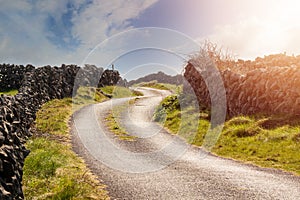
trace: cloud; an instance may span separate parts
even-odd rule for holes
[[[95,1],[87,6],[83,11],[78,13],[73,17],[72,21],[74,25],[72,31],[75,36],[80,39],[83,44],[88,46],[93,47],[108,37],[121,31],[127,30],[131,28],[129,20],[137,17],[146,9],[152,5],[158,0],[148,0],[144,1],[136,0],[125,1],[115,0],[108,1]]]
[[[132,28],[129,19],[138,17],[143,11],[152,5],[158,0],[148,0],[144,1],[134,0],[129,1],[113,0],[108,1],[104,0],[95,0],[91,1],[81,0],[64,0],[58,1],[46,0],[42,1],[20,0],[10,1],[0,0],[0,48],[1,62],[7,62],[19,64],[33,63],[35,65],[55,64],[58,65],[62,63],[73,63],[80,64],[83,59],[92,48],[108,37],[118,32]]]
[[[5,0],[0,0],[0,11],[3,12],[3,11],[10,12],[16,12],[14,11],[23,12],[27,12],[31,11],[32,7],[32,6],[29,2],[22,0],[14,0],[14,2]]]

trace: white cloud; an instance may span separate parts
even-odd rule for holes
[[[128,20],[138,17],[143,11],[158,1],[156,0],[148,0],[144,1],[136,0],[125,1],[115,0],[108,1],[95,1],[91,4],[82,12],[77,14],[73,19],[74,26],[73,31],[74,35],[82,41],[86,45],[90,47],[94,47],[108,37],[114,34],[131,28]]]
[[[0,62],[7,62],[19,64],[33,63],[35,65],[43,65],[48,64],[75,63],[80,64],[91,48],[92,48],[112,34],[131,28],[128,20],[139,16],[145,9],[154,4],[158,0],[151,0],[141,1],[137,0],[125,1],[120,0],[108,1],[105,0],[101,1],[95,0],[88,4],[86,0],[82,0],[66,1],[68,0],[56,1],[48,0],[38,1],[20,0],[10,1],[0,0],[0,13],[8,19],[0,18],[0,54],[2,59]],[[68,2],[72,3],[73,15],[71,20],[75,24],[70,31],[72,37],[81,42],[77,48],[72,51],[58,48],[48,37],[56,33],[51,32],[46,24],[47,17],[52,16],[59,24],[60,28],[71,28],[69,27],[63,27],[63,23],[61,23],[62,17],[68,10]],[[64,35],[62,40],[67,42],[71,39]]]
[[[49,14],[47,13],[56,14],[59,16],[65,12],[66,10],[68,0],[64,0],[56,1],[55,2],[52,0],[45,0],[41,1],[36,1],[35,7],[39,12]]]

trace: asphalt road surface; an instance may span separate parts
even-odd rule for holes
[[[113,99],[109,101],[85,107],[74,114],[71,123],[72,139],[75,152],[83,157],[91,169],[107,187],[111,199],[227,199],[300,199],[300,177],[278,170],[261,168],[231,160],[218,157],[205,152],[200,148],[190,146],[176,136],[171,135],[151,120],[154,109],[165,96],[169,94],[167,91],[139,88],[146,95],[132,103],[128,103],[129,98],[119,99]],[[134,141],[121,140],[108,130],[105,119],[109,112],[120,118],[119,123],[130,135],[137,136]]]

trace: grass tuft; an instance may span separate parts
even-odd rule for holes
[[[111,132],[115,134],[118,138],[118,139],[128,141],[134,141],[136,137],[134,136],[129,135],[125,129],[120,125],[119,121],[121,113],[126,107],[123,105],[119,105],[121,106],[116,106],[115,105],[114,110],[109,111],[109,112],[106,118],[105,117],[106,123],[106,125]]]

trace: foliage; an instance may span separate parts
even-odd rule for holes
[[[291,120],[288,116],[269,116],[267,117],[260,115],[254,116],[241,116],[235,117],[225,122],[224,128],[217,142],[211,151],[221,156],[233,158],[239,160],[248,162],[265,167],[272,167],[282,169],[300,174],[300,119],[295,119]],[[209,113],[204,112],[198,113],[193,107],[189,106],[178,106],[178,100],[183,101],[185,100],[173,96],[169,96],[161,102],[154,115],[154,119],[162,124],[173,133],[177,133],[178,135],[183,137],[190,143],[198,146],[202,145],[210,123],[208,120]],[[197,133],[190,132],[197,129]]]

